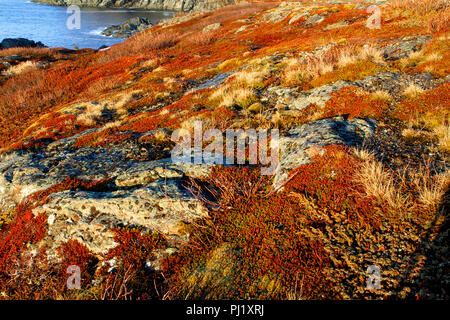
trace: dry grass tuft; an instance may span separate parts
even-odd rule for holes
[[[267,70],[255,71],[250,71],[244,70],[234,74],[230,79],[231,82],[236,85],[243,85],[243,86],[255,88],[261,85],[264,79],[267,74]]]
[[[413,174],[412,179],[413,184],[416,186],[419,195],[418,198],[419,201],[423,206],[432,208],[434,209],[438,207],[442,202],[443,197],[445,193],[446,189],[450,183],[450,170],[440,174],[432,176],[430,170],[428,166],[422,166],[418,171]]]
[[[154,58],[152,59],[148,59],[141,63],[140,68],[145,69],[154,69],[159,66],[161,62],[160,59]]]
[[[396,211],[404,210],[410,207],[410,197],[402,193],[396,185],[394,178],[391,173],[387,171],[381,163],[373,159],[373,157],[365,151],[358,150],[356,154],[360,158],[365,159],[355,177],[356,181],[364,187],[365,192],[368,197],[373,197],[382,203],[386,203],[390,208]]]
[[[362,161],[374,161],[374,154],[366,149],[362,148],[355,148],[353,151],[356,158]]]
[[[122,121],[120,120],[116,120],[118,121],[109,122],[105,124],[102,128],[102,130],[104,130],[120,127],[122,125]]]
[[[408,87],[407,86],[403,92],[403,95],[409,98],[414,98],[423,93],[424,91],[421,87],[413,83],[411,83]]]
[[[407,128],[402,130],[402,135],[406,140],[410,141],[415,140],[421,137],[422,136],[421,131],[416,130],[412,128]]]
[[[371,94],[372,99],[380,101],[388,102],[393,100],[393,98],[390,94],[390,93],[385,91],[379,90],[376,91],[372,93]]]
[[[379,49],[373,46],[367,45],[363,47],[359,53],[359,58],[363,60],[372,61],[376,63],[383,64],[384,64],[383,54],[382,50]]]
[[[36,62],[32,61],[26,61],[11,67],[5,71],[3,73],[4,76],[13,76],[27,73],[38,69],[40,65]]]
[[[286,61],[286,66],[283,77],[283,83],[288,86],[306,83],[335,70],[343,68],[350,65],[358,63],[360,61],[369,61],[378,64],[385,64],[382,51],[373,45],[366,45],[362,47],[348,46],[342,49],[331,48],[331,49],[321,52],[313,56],[307,56],[296,58],[292,58]]]
[[[321,54],[317,56],[312,56],[296,58],[293,58],[286,61],[286,68],[284,72],[283,79],[283,83],[288,86],[301,84],[312,80],[316,78],[329,72],[333,71],[335,64],[331,57],[325,54]]]
[[[440,125],[436,127],[433,131],[438,138],[439,140],[439,146],[441,150],[445,152],[450,153],[450,125],[448,124],[443,124],[445,125]]]
[[[358,60],[357,56],[351,51],[349,50],[345,50],[340,53],[337,63],[337,66],[341,68],[346,66],[357,62]]]
[[[100,104],[93,104],[89,103],[86,107],[85,111],[77,116],[77,122],[85,126],[92,127],[96,125],[101,119],[102,113],[104,106]]]
[[[247,108],[258,100],[255,89],[262,88],[264,80],[269,73],[269,68],[264,67],[253,70],[244,70],[237,72],[228,78],[224,84],[218,88],[210,95],[209,100],[213,102],[218,102],[219,107],[225,106],[227,107],[237,105],[243,108]]]
[[[245,108],[257,101],[257,97],[255,92],[253,89],[245,87],[237,87],[239,88],[228,86],[223,86],[218,89],[211,94],[210,99],[211,101],[218,100],[219,102],[218,106],[232,106],[237,105],[243,108]]]

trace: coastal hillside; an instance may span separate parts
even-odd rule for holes
[[[185,12],[191,11],[210,10],[218,9],[220,7],[238,2],[234,0],[35,0],[35,2],[46,4],[61,6],[65,6],[76,5],[86,7],[124,8],[156,9],[163,10],[173,10]]]
[[[450,128],[449,124],[450,78],[450,6],[447,0],[420,0],[356,1],[250,1],[208,10],[180,13],[116,45],[102,49],[14,48],[0,50],[0,299],[419,299],[449,299],[448,213],[450,197]],[[176,132],[203,139],[186,142],[185,149],[197,146],[205,150],[220,139],[217,150],[230,153],[233,163],[213,163],[190,151],[184,161],[174,161],[174,150],[180,151]],[[243,155],[234,154],[235,140],[228,132],[267,132],[269,143],[259,143],[253,153],[269,150],[271,162],[255,162],[248,144]],[[80,270],[81,281],[75,289],[68,285],[68,270]],[[267,174],[267,167],[274,164],[277,169]]]

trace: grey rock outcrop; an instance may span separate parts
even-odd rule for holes
[[[323,107],[330,98],[331,100],[331,93],[339,90],[346,86],[350,86],[352,83],[340,80],[332,84],[326,85],[313,89],[309,91],[300,91],[296,89],[287,88],[279,87],[272,87],[267,90],[269,94],[274,96],[278,104],[281,105],[289,106],[289,109],[301,110],[307,107],[312,104],[315,104],[321,107]]]
[[[220,23],[216,23],[209,25],[204,28],[203,28],[202,32],[205,33],[217,30],[218,29],[222,26]]]
[[[333,83],[328,84],[306,91],[301,91],[296,88],[286,88],[277,86],[268,88],[266,94],[276,102],[278,108],[282,108],[300,111],[312,104],[316,104],[319,107],[325,107],[326,103],[331,99],[333,93],[345,87],[351,86],[358,87],[368,92],[373,92],[378,90],[387,92],[394,96],[399,96],[404,89],[404,84],[414,84],[426,89],[433,87],[433,76],[429,73],[417,73],[412,75],[381,71],[373,75],[369,76],[359,80],[349,81],[339,80]]]
[[[343,117],[336,117],[320,120],[308,123],[290,130],[287,136],[280,138],[280,142],[281,156],[277,172],[274,179],[274,188],[277,189],[281,187],[283,183],[289,177],[289,173],[300,166],[309,163],[314,156],[323,152],[323,147],[330,145],[361,146],[364,140],[372,136],[377,126],[377,121],[370,119],[347,119]]]
[[[50,202],[33,210],[35,214],[45,214],[48,218],[48,235],[45,239],[47,247],[55,249],[60,243],[71,239],[75,239],[85,244],[95,253],[101,253],[115,245],[111,228],[119,226],[138,227],[148,231],[158,232],[166,236],[169,241],[169,246],[176,247],[181,241],[186,240],[188,235],[183,232],[183,226],[187,225],[197,218],[206,217],[207,213],[202,204],[183,188],[178,177],[165,180],[159,180],[141,187],[104,192],[68,191],[52,194]]]
[[[74,148],[73,144],[77,137],[94,132],[95,128],[73,137],[57,141],[38,151],[20,151],[2,155],[0,162],[0,199],[1,213],[6,213],[12,209],[29,195],[37,191],[44,190],[68,177],[97,181],[108,178],[108,183],[99,191],[79,191],[73,190],[54,193],[49,196],[49,202],[32,210],[36,214],[44,214],[48,220],[48,231],[41,243],[51,250],[57,248],[60,243],[73,238],[83,243],[95,253],[99,254],[115,246],[112,228],[120,226],[137,227],[144,230],[158,232],[166,236],[169,248],[176,248],[190,235],[184,230],[192,221],[207,215],[207,211],[200,202],[186,189],[187,177],[198,178],[207,175],[211,167],[207,165],[175,164],[168,158],[160,160],[131,160],[125,146],[106,148]],[[127,149],[137,149],[136,144]]]
[[[136,17],[130,19],[119,25],[115,25],[107,28],[101,33],[106,36],[110,36],[120,38],[126,38],[130,37],[135,34],[148,28],[152,27],[152,25],[148,19],[140,17]]]
[[[407,57],[412,53],[418,51],[427,43],[431,40],[431,36],[409,36],[404,38],[399,42],[392,44],[388,45],[385,49],[384,54],[384,58],[387,60],[396,60]]]

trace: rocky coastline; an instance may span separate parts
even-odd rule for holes
[[[35,41],[23,38],[5,38],[4,40],[0,42],[0,50],[2,49],[6,49],[16,47],[36,47],[41,48],[46,46],[43,43],[38,41],[36,43]]]
[[[93,7],[116,8],[136,8],[149,9],[170,10],[186,12],[208,10],[214,10],[226,5],[235,3],[235,0],[34,0],[34,2],[51,5],[64,6],[76,5],[84,7]]]
[[[108,36],[119,38],[128,38],[133,35],[144,30],[153,26],[151,22],[148,19],[140,17],[136,17],[127,20],[119,25],[114,25],[106,28],[102,33],[103,35]]]

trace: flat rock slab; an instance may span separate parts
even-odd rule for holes
[[[158,232],[166,236],[169,241],[169,246],[175,247],[188,236],[183,229],[184,226],[190,224],[193,220],[207,216],[207,211],[200,202],[185,190],[178,179],[170,179],[165,181],[158,181],[137,189],[100,192],[66,191],[50,195],[50,202],[33,210],[34,214],[45,214],[48,218],[48,234],[43,241],[49,249],[56,249],[60,243],[71,239],[75,239],[83,243],[95,253],[100,254],[115,246],[111,228],[120,226],[135,227],[148,231]]]
[[[309,163],[315,155],[323,152],[323,147],[330,145],[339,145],[356,146],[361,145],[366,138],[372,136],[377,126],[377,121],[370,119],[346,119],[343,117],[335,117],[311,122],[290,130],[287,136],[280,138],[280,144],[281,154],[278,169],[273,184],[275,189],[279,189],[282,185],[289,177],[290,172],[302,165]]]

